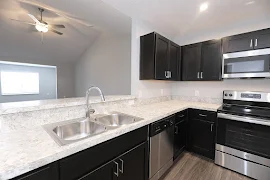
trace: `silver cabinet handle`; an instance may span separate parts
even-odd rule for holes
[[[121,170],[119,170],[123,175],[124,172],[124,161],[122,159],[118,159],[121,161]]]
[[[116,165],[116,172],[113,173],[118,177],[119,175],[119,164],[118,163],[114,161],[114,162]]]
[[[257,47],[258,43],[258,39],[255,39],[255,47]]]
[[[253,39],[251,39],[250,46],[252,49],[253,45]]]
[[[181,114],[178,115],[179,118],[182,118],[186,115]]]
[[[197,79],[201,78],[200,77],[200,72],[198,72],[197,75]]]
[[[211,124],[211,132],[213,132],[213,124]]]
[[[200,114],[199,115],[199,116],[204,117],[206,117],[208,115]]]
[[[172,77],[172,73],[173,72],[169,71],[170,79]]]
[[[165,71],[165,76],[167,79],[167,71]]]
[[[179,129],[178,126],[175,126],[175,134],[178,134],[179,133]]]
[[[203,79],[203,72],[201,72],[201,79]]]

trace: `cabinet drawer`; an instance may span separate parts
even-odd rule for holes
[[[188,115],[188,111],[186,110],[182,110],[184,111],[179,112],[176,114],[175,123],[176,124],[184,120],[186,120],[186,119]]]
[[[190,119],[198,119],[212,122],[216,122],[217,113],[213,111],[200,110],[194,109],[190,109],[189,111],[189,115]]]

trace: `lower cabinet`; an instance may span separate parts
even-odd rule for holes
[[[187,138],[188,132],[187,125],[188,121],[187,110],[180,112],[176,114],[175,124],[174,133],[174,159],[175,159],[185,150],[187,142]]]
[[[146,143],[144,143],[141,145],[132,150],[121,156],[115,161],[118,163],[119,163],[119,180],[147,180],[148,170],[147,172],[148,166],[148,142]]]
[[[80,180],[146,180],[147,178],[146,174],[147,166],[147,143],[145,142],[115,159],[108,163],[102,166],[90,173],[86,175],[81,178],[78,179]]]
[[[188,148],[189,150],[212,159],[214,159],[215,141],[215,127],[216,113],[214,112],[198,110],[189,110],[189,129]]]

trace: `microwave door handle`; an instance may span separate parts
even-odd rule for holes
[[[222,113],[218,113],[218,118],[220,118],[230,120],[239,121],[249,123],[257,124],[261,125],[270,126],[270,121],[264,120],[266,119],[256,118],[251,117],[239,116],[233,115]]]

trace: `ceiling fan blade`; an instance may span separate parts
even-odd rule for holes
[[[28,14],[32,20],[38,24],[40,23],[40,21],[36,19],[36,17],[31,14]]]
[[[53,32],[59,35],[63,35],[64,34],[51,28],[49,29],[52,33]]]
[[[64,25],[56,24],[50,24],[48,25],[54,28],[65,28],[65,26]]]
[[[10,19],[10,20],[15,21],[17,22],[26,24],[31,25],[36,25],[34,23],[26,22],[27,21],[22,21],[14,19]]]

